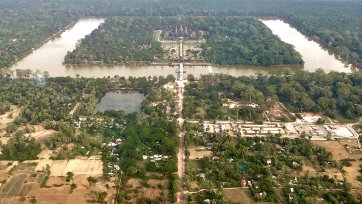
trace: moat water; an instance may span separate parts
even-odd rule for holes
[[[77,44],[83,38],[101,25],[105,19],[89,18],[80,20],[71,27],[62,33],[60,36],[49,41],[15,64],[10,68],[11,70],[22,69],[26,69],[47,71],[51,77],[68,76],[74,77],[78,75],[84,77],[105,77],[117,75],[127,77],[131,76],[135,77],[150,76],[166,76],[170,74],[175,74],[175,69],[168,66],[124,65],[64,65],[63,60],[68,51],[74,50]],[[323,68],[327,71],[351,72],[351,68],[346,68],[346,65],[340,61],[332,54],[325,50],[317,43],[310,40],[288,24],[279,20],[261,20],[266,26],[270,28],[273,33],[280,37],[281,40],[293,45],[297,51],[301,54],[305,62],[304,69],[306,70],[313,71],[319,68]],[[221,66],[212,66],[213,73],[223,73],[238,76],[248,76],[266,72],[280,70],[284,68],[296,69],[300,69],[303,67],[291,67],[287,66],[269,67],[240,66],[236,67]],[[192,74],[196,76],[209,73],[207,67],[186,67],[187,74]]]

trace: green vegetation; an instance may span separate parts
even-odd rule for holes
[[[5,160],[18,160],[22,161],[27,160],[32,160],[37,159],[37,155],[41,152],[40,145],[34,138],[29,139],[24,137],[23,132],[17,132],[10,140],[6,145],[1,146],[2,150],[2,154],[0,155],[0,159]]]
[[[354,120],[358,118],[362,115],[362,103],[361,98],[362,82],[362,73],[360,72],[350,75],[334,72],[326,73],[321,70],[312,73],[301,71],[291,74],[287,72],[281,73],[275,73],[270,76],[258,75],[256,78],[252,77],[234,77],[226,75],[208,76],[204,76],[197,82],[191,82],[185,88],[185,107],[183,111],[185,117],[203,119],[235,119],[237,118],[252,121],[262,119],[261,113],[267,110],[277,101],[283,102],[290,111],[295,112],[309,112],[322,113],[332,118],[342,120]],[[223,107],[223,103],[227,103],[227,99],[247,103],[255,103],[260,106],[253,108],[245,105],[233,108]]]
[[[152,179],[166,180],[166,184],[155,186],[163,192],[161,196],[150,201],[154,202],[160,201],[175,201],[178,188],[178,179],[175,173],[177,169],[177,159],[176,152],[178,144],[177,131],[177,124],[174,116],[175,106],[175,100],[171,91],[164,88],[164,85],[175,80],[173,76],[164,77],[132,78],[117,77],[105,79],[69,78],[47,78],[45,84],[40,85],[27,78],[10,79],[5,76],[0,76],[0,96],[2,103],[15,105],[21,109],[21,114],[5,128],[7,132],[6,136],[12,138],[5,144],[0,147],[2,153],[0,159],[9,160],[31,160],[36,159],[41,150],[40,143],[48,149],[52,150],[51,159],[69,159],[81,156],[101,155],[104,163],[104,178],[108,179],[112,177],[119,178],[122,185],[117,190],[121,193],[115,198],[121,202],[126,194],[128,199],[132,195],[124,185],[131,178],[143,179],[142,185],[148,188],[147,180]],[[139,90],[146,95],[141,112],[126,115],[123,111],[109,111],[94,113],[95,102],[100,100],[109,90],[124,89]],[[30,135],[34,132],[34,125],[42,126],[47,130],[55,130],[54,135],[38,141]],[[72,181],[74,174],[68,171],[64,181],[71,183],[70,193],[77,187]],[[94,194],[96,202],[103,202],[106,194],[99,192]],[[49,165],[40,186],[44,188],[50,175]],[[104,181],[94,177],[88,177],[89,185]],[[72,114],[69,113],[78,102],[80,104],[77,110]],[[146,197],[136,197],[142,200]],[[169,107],[172,111],[166,112]],[[143,159],[146,154],[147,159]]]
[[[212,18],[205,21],[200,25],[200,29],[206,31],[206,42],[203,47],[204,51],[202,54],[207,61],[212,63],[224,65],[250,65],[265,66],[287,64],[303,64],[301,57],[294,49],[291,45],[281,42],[279,38],[272,34],[270,30],[262,23],[253,19],[227,18]]]
[[[302,64],[303,62],[300,55],[295,51],[292,46],[282,42],[264,25],[260,22],[254,19],[234,18],[184,18],[166,17],[168,18],[154,17],[143,18],[135,17],[117,17],[109,19],[98,29],[84,39],[73,52],[68,52],[64,62],[73,64],[82,63],[96,63],[113,64],[139,62],[149,63],[162,57],[163,51],[159,43],[155,41],[154,36],[155,30],[167,30],[178,25],[183,25],[187,26],[191,29],[198,30],[205,32],[206,43],[202,46],[204,50],[202,54],[206,61],[213,63],[227,65],[252,65],[265,66],[285,64]]]
[[[65,63],[73,64],[88,63],[114,64],[134,62],[152,62],[154,58],[162,56],[163,51],[159,43],[154,40],[154,32],[155,20],[151,18],[109,18],[101,27],[81,41],[81,44],[72,52],[68,52],[65,58]]]
[[[152,1],[138,0],[134,1],[106,0],[101,4],[95,0],[86,0],[72,1],[68,0],[52,1],[29,0],[29,2],[5,0],[0,3],[0,34],[0,67],[6,67],[27,54],[34,48],[42,44],[46,39],[81,17],[94,16],[108,17],[113,16],[174,16],[178,15],[197,16],[249,16],[268,17],[273,16],[286,20],[305,34],[315,39],[347,61],[361,67],[362,60],[361,29],[360,23],[362,18],[360,10],[360,1],[341,2],[337,1],[294,1],[280,0],[272,1],[230,0],[224,1],[210,0],[206,2],[201,0],[193,1],[182,1],[170,0]]]
[[[185,139],[187,147],[205,147],[211,144],[212,155],[198,160],[191,160],[187,159],[186,187],[190,188],[190,182],[197,182],[198,186],[197,189],[219,189],[233,187],[248,187],[250,196],[256,201],[281,202],[281,197],[275,192],[277,188],[283,188],[285,199],[290,203],[306,203],[309,198],[322,197],[331,200],[335,199],[340,201],[346,199],[352,203],[356,202],[349,192],[347,181],[342,181],[330,176],[326,173],[316,174],[302,169],[307,165],[319,172],[323,172],[327,169],[333,169],[337,170],[339,167],[338,163],[332,159],[332,154],[321,147],[314,145],[307,139],[292,139],[276,137],[231,137],[226,134],[199,133],[195,127],[187,126],[187,135]],[[337,189],[342,193],[334,196],[323,189]],[[210,195],[214,199],[222,199],[222,197],[216,195]],[[189,200],[196,201],[198,197],[193,195]]]

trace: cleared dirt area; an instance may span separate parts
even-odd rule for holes
[[[309,162],[307,162],[304,158],[303,163],[303,171],[299,174],[304,175],[308,174],[310,176],[321,176],[326,175],[338,181],[343,181],[343,176],[341,172],[337,169],[335,168],[331,168],[325,169],[325,172],[322,172],[321,169],[315,167]]]
[[[147,188],[146,190],[145,188],[143,192],[145,197],[150,199],[154,200],[159,197],[160,197],[162,190],[158,189],[151,188]],[[167,196],[166,192],[165,195],[166,196]]]
[[[50,150],[43,150],[36,156],[40,159],[49,159],[51,157],[52,153],[52,151]]]
[[[362,152],[359,148],[358,145],[357,140],[340,140],[341,145],[345,146],[347,151],[350,153],[356,154],[360,154],[361,158],[362,156]]]
[[[18,118],[21,111],[21,109],[15,106],[11,106],[11,107],[10,111],[5,113],[6,114],[0,115],[0,129],[1,129],[5,128],[8,124],[12,122],[17,118]]]
[[[25,183],[23,187],[19,194],[20,197],[25,197],[29,194],[31,190],[34,186],[36,184],[32,183]]]
[[[0,140],[2,144],[7,144],[10,139],[10,137],[0,137]]]
[[[197,181],[193,181],[189,183],[190,192],[191,191],[195,191],[199,190],[199,188],[198,190],[199,186]]]
[[[82,187],[89,187],[89,183],[87,179],[90,176],[86,175],[77,175],[73,177],[73,184],[74,182],[77,186]]]
[[[358,159],[362,157],[362,154],[352,154],[348,153],[345,147],[338,141],[312,141],[313,144],[326,148],[326,150],[332,153],[333,155],[333,159],[338,161],[344,159],[348,158],[353,159]]]
[[[235,188],[237,189],[223,189],[222,192],[224,197],[226,201],[228,201],[232,203],[251,204],[257,203],[260,204],[267,204],[267,202],[255,202],[250,196],[247,189]]]
[[[43,159],[45,160],[39,160],[37,166],[35,167],[35,171],[45,171],[47,166],[48,164],[50,168],[53,164],[54,162],[53,160],[49,160]]]
[[[348,167],[343,167],[344,171],[346,172],[345,175],[347,179],[352,185],[353,189],[354,188],[362,189],[362,184],[361,182],[357,180],[357,176],[358,176],[362,175],[361,171],[360,173],[359,171],[360,169],[360,165],[362,165],[362,161],[356,160],[358,161],[353,161],[351,162],[352,166]]]
[[[35,169],[37,171],[43,171],[45,170],[47,165],[49,165],[50,166],[51,176],[66,176],[68,172],[72,172],[76,175],[84,175],[95,176],[102,175],[103,173],[103,163],[101,160],[97,159],[83,159],[61,160],[52,160],[45,159],[41,160],[38,160],[37,159],[38,163]]]
[[[49,178],[46,183],[46,186],[52,187],[53,186],[60,186],[66,184],[65,180],[60,177],[56,177],[53,176],[49,177]]]
[[[333,154],[333,159],[339,161],[343,159],[351,159],[356,161],[351,161],[352,166],[348,167],[344,165],[343,169],[345,172],[345,176],[348,181],[352,184],[352,188],[361,189],[362,189],[362,183],[357,180],[357,176],[361,175],[360,169],[360,165],[362,165],[362,161],[358,159],[362,158],[362,154],[360,153],[350,153],[346,150],[345,145],[352,147],[356,146],[356,140],[341,140],[340,142],[338,141],[313,141],[313,143],[318,145],[324,147]],[[336,172],[329,171],[327,170],[324,174],[339,180],[343,180],[343,178],[341,174]]]
[[[200,159],[204,157],[208,157],[212,155],[212,151],[206,150],[190,150],[189,160],[190,159]]]
[[[67,203],[68,195],[70,190],[70,186],[68,185],[65,186],[49,188],[37,188],[33,190],[35,190],[35,194],[38,202],[36,202],[40,204],[59,203]]]
[[[68,199],[68,203],[77,203],[75,204],[87,203],[87,200],[90,200],[89,194],[90,192],[90,190],[86,188],[82,187],[78,187],[70,194]]]
[[[136,188],[138,188],[142,186],[142,180],[140,179],[132,178],[128,180],[126,184],[127,187]]]
[[[68,164],[67,164],[65,169],[63,171],[62,175],[65,176],[67,172],[72,172],[77,175],[84,174],[92,176],[101,175],[103,174],[103,162],[100,160],[86,159],[88,160],[78,159],[72,159],[74,160],[69,160]]]
[[[162,180],[150,179],[146,182],[152,187],[164,186],[162,187],[167,188],[168,184],[168,180]]]
[[[67,172],[66,171],[64,175],[63,173],[65,168],[66,168],[68,161],[69,160],[54,160],[54,161],[50,168],[51,174],[49,175],[54,176],[65,176]]]
[[[26,136],[32,137],[38,140],[39,140],[53,136],[57,133],[56,131],[52,130],[46,130],[43,126],[39,125],[36,125],[34,126],[35,132],[27,134]]]

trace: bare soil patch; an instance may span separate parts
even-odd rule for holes
[[[21,109],[16,106],[13,106],[12,104],[10,111],[5,113],[6,114],[0,115],[0,129],[1,129],[5,128],[8,124],[12,122],[17,118],[18,118],[21,111]]]
[[[2,171],[1,173],[0,171],[0,182],[6,180],[8,180],[10,176],[8,172],[6,172]]]
[[[352,154],[348,153],[344,146],[338,141],[312,141],[313,144],[326,148],[326,150],[332,153],[333,155],[333,159],[338,161],[344,159],[348,158],[355,159],[359,159],[361,156],[361,154]]]
[[[49,159],[50,158],[52,154],[52,150],[43,150],[36,156],[40,159]]]
[[[223,189],[222,192],[226,201],[228,201],[232,203],[252,204],[256,203],[263,204],[265,203],[266,204],[266,202],[255,202],[251,196],[249,194],[247,189],[235,188],[237,189]]]
[[[73,183],[74,183],[79,187],[89,187],[89,183],[87,179],[90,176],[86,175],[75,175],[73,178]]]
[[[38,140],[41,140],[55,135],[57,132],[53,130],[46,130],[43,126],[39,125],[35,125],[34,127],[35,131],[36,132],[30,133],[26,136],[32,137]]]
[[[66,184],[65,180],[63,178],[59,177],[50,176],[46,183],[46,186],[52,187],[55,186],[61,186]]]
[[[140,179],[132,178],[128,180],[126,184],[128,186],[132,188],[138,188],[142,186],[142,180]]]
[[[198,185],[197,181],[194,181],[190,182],[190,191],[197,191],[199,189],[199,185]]]
[[[66,203],[67,201],[70,189],[70,186],[68,185],[64,185],[66,186],[47,188],[37,188],[36,191],[36,197],[39,204],[59,203]]]
[[[10,139],[10,137],[0,137],[0,140],[2,144],[7,144]]]
[[[360,165],[362,165],[362,161],[356,160],[358,161],[351,161],[352,166],[348,167],[344,166],[343,169],[346,172],[345,175],[347,179],[351,184],[353,188],[355,188],[362,189],[362,183],[357,180],[357,176],[362,175],[361,171],[360,173],[359,171],[360,169]]]
[[[192,149],[191,151],[190,149],[190,154],[189,159],[200,159],[204,157],[210,157],[212,155],[212,151],[206,150],[200,150],[202,151]]]
[[[91,197],[89,196],[90,192],[90,189],[82,187],[77,187],[79,188],[74,189],[72,193],[69,196],[68,202],[66,203],[72,203],[76,204],[89,203],[86,201],[91,200]]]
[[[168,184],[168,180],[165,179],[163,180],[150,179],[146,182],[152,187],[154,187],[163,186],[161,187],[167,188]]]
[[[147,198],[154,200],[158,198],[159,197],[162,190],[158,189],[148,188],[144,190],[144,196]],[[165,195],[167,196],[166,193]]]
[[[35,167],[35,171],[45,171],[47,166],[48,164],[50,168],[53,164],[55,162],[52,160],[39,160],[37,166]]]
[[[70,159],[66,166],[61,175],[61,176],[65,176],[67,172],[72,172],[77,175],[84,174],[91,176],[103,175],[103,163],[101,160],[91,159],[72,159],[71,161]]]
[[[64,176],[66,175],[66,171],[64,175],[63,173],[65,168],[66,168],[68,161],[69,160],[54,160],[54,161],[50,168],[51,174],[51,176]]]
[[[34,186],[36,184],[32,183],[28,183],[24,184],[24,185],[19,194],[20,197],[25,197],[29,194],[31,190]]]

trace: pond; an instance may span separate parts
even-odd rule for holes
[[[94,112],[103,112],[107,110],[122,110],[127,114],[135,112],[140,112],[141,110],[142,103],[145,98],[146,97],[142,94],[136,91],[123,90],[119,90],[117,91],[113,91],[106,93],[104,97],[102,97],[101,101],[97,104],[94,110]]]

